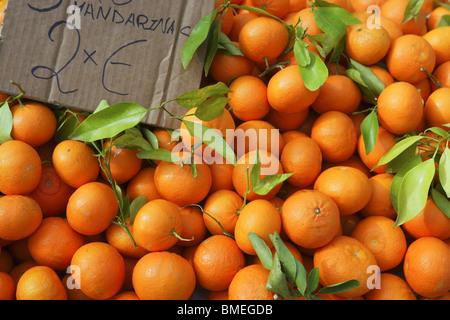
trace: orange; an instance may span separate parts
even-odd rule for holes
[[[440,87],[445,87],[450,88],[450,61],[446,61],[437,67],[432,74],[435,79],[439,84]],[[432,91],[434,91],[438,89],[438,85],[433,81],[431,83]]]
[[[357,110],[361,102],[362,97],[361,92],[355,83],[351,79],[346,76],[337,74],[331,74],[325,81],[320,90],[318,97],[310,107],[320,114],[330,111],[339,111],[349,115]]]
[[[271,61],[277,58],[284,51],[288,44],[289,38],[288,31],[284,24],[272,18],[262,16],[255,19],[250,20],[243,26],[239,35],[239,46],[244,55],[254,62],[263,62],[266,60]]]
[[[10,244],[8,244],[7,248],[12,255],[15,262],[18,263],[24,262],[29,260],[33,260],[33,259],[29,251],[28,244],[28,237],[26,237],[21,239],[13,241],[12,240]]]
[[[425,206],[420,213],[410,220],[404,223],[402,226],[405,231],[415,239],[425,237],[433,237],[437,238],[441,240],[445,240],[450,237],[450,219],[439,209],[431,196],[429,196]]]
[[[311,91],[305,87],[304,83],[297,65],[291,65],[277,72],[275,75],[271,77],[267,86],[268,101],[272,108],[284,113],[294,113],[299,112],[311,106],[318,97],[320,89],[313,91]]]
[[[204,288],[211,291],[219,291],[227,289],[236,273],[245,266],[245,261],[244,254],[233,239],[224,235],[212,235],[200,243],[195,252],[193,260],[193,266],[197,279],[197,283]]]
[[[245,56],[239,55],[231,55],[218,51],[215,55],[211,63],[209,71],[209,75],[216,81],[229,85],[231,81],[239,77],[244,75],[248,75],[252,74],[254,67],[254,62]],[[232,43],[239,49],[239,43],[235,41]],[[257,16],[251,15],[249,15],[255,17]]]
[[[432,30],[436,28],[439,24],[441,20],[442,17],[446,15],[450,15],[450,10],[442,6],[439,6],[435,8],[430,12],[428,17],[426,23],[428,30]]]
[[[362,219],[361,215],[358,212],[354,214],[344,216],[340,216],[340,220],[342,229],[342,235],[350,236],[352,232],[355,227]]]
[[[134,258],[140,258],[149,252],[140,246],[134,245],[130,236],[124,229],[121,225],[115,224],[113,223],[106,229],[105,234],[107,243],[114,247],[123,257]],[[128,218],[126,221],[128,230],[131,234],[131,237],[133,237],[133,225],[129,224],[130,220]]]
[[[176,244],[177,245],[183,247],[196,245],[203,241],[207,233],[207,229],[205,225],[202,212],[199,207],[195,206],[187,206],[189,207],[180,208],[179,210],[181,214],[183,227],[182,233],[180,235],[184,240],[179,239]]]
[[[269,236],[276,232],[279,234],[281,230],[281,218],[280,214],[274,205],[268,201],[263,199],[259,199],[249,202],[240,213],[235,228],[235,240],[240,249],[246,253],[254,256],[256,253],[254,248],[248,237],[248,233],[255,233],[265,241],[269,248],[273,248],[273,244],[271,241]]]
[[[62,282],[67,294],[67,300],[93,300],[84,294],[79,287],[76,286],[75,282],[70,274],[66,274],[62,279]]]
[[[56,272],[48,266],[36,266],[25,271],[18,281],[16,291],[16,300],[67,300],[67,294],[63,285]]]
[[[10,252],[7,248],[2,248],[4,249],[0,249],[0,272],[4,272],[9,273],[11,270],[16,264],[16,263],[14,260],[14,258]]]
[[[396,80],[408,82],[413,84],[427,78],[427,73],[421,69],[423,69],[432,74],[436,64],[436,54],[429,42],[419,35],[411,34],[405,34],[392,42],[390,49],[386,56],[386,64],[389,72]],[[396,0],[388,0],[391,1],[398,1]]]
[[[307,30],[307,34],[310,35],[316,35],[324,32],[317,26],[317,25],[315,21],[314,13],[311,9],[307,7],[297,12],[297,14],[290,18],[290,24],[295,25],[299,20],[299,27],[301,24],[301,27],[305,30]]]
[[[417,35],[421,33],[426,24],[426,14],[424,10],[420,9],[417,17],[411,19],[404,23],[402,23],[404,16],[405,9],[408,4],[408,0],[386,0],[381,6],[380,13],[381,17],[385,17],[390,19],[398,24],[402,30],[403,34],[413,34]]]
[[[127,182],[133,178],[140,170],[142,165],[142,160],[137,157],[138,150],[134,149],[121,148],[117,146],[113,143],[113,147],[110,147],[110,142],[109,140],[104,143],[104,150],[106,150],[106,157],[102,157],[102,169],[101,174],[104,179],[111,178],[117,182],[117,184],[123,184]],[[110,174],[107,168],[107,163],[109,163]],[[107,173],[104,173],[106,169]]]
[[[52,156],[53,164],[57,172],[61,179],[73,188],[77,188],[88,182],[93,182],[97,180],[99,174],[100,168],[99,162],[95,156],[94,151],[87,145],[81,141],[71,140],[66,140],[59,143],[55,148]]]
[[[307,248],[317,248],[325,245],[333,239],[338,231],[340,223],[340,217],[339,210],[335,202],[328,195],[316,190],[309,190],[305,189],[296,192],[285,200],[282,206],[281,213],[283,228],[290,240],[302,247]]]
[[[349,215],[357,212],[366,206],[371,197],[372,191],[372,186],[367,176],[356,168],[343,166],[337,166],[325,170],[319,175],[314,184],[314,189],[322,192],[328,195],[337,205],[339,209],[340,215]]]
[[[438,89],[431,93],[427,100],[425,104],[425,115],[427,123],[430,127],[437,126],[447,130],[449,129],[442,125],[450,123],[450,108],[449,110],[450,102],[450,88],[443,87]]]
[[[283,19],[289,11],[290,7],[290,0],[252,0],[253,6],[257,8],[260,8],[273,15],[281,19]]]
[[[313,125],[311,133],[311,137],[319,146],[324,160],[331,162],[340,162],[348,159],[355,153],[357,142],[357,134],[356,129],[352,120],[347,114],[339,111],[329,111],[320,115],[316,120]]]
[[[334,62],[326,66],[328,67],[329,75],[345,75],[346,68],[342,65],[338,63]]]
[[[403,32],[399,24],[387,17],[380,17],[380,23],[381,27],[385,29],[389,34],[391,42],[403,35]]]
[[[15,140],[19,140],[25,142],[34,147],[42,145],[49,141],[54,135],[56,130],[57,124],[56,116],[50,108],[43,104],[38,102],[29,101],[23,104],[18,104],[12,107],[11,111],[13,119],[13,127],[11,133],[11,137]]]
[[[395,82],[395,80],[389,72],[385,69],[377,65],[371,65],[373,66],[369,66],[369,67],[380,80],[383,83],[385,88],[389,86],[391,84]]]
[[[72,276],[76,281],[77,285],[85,295],[95,300],[103,300],[108,299],[118,293],[124,281],[125,273],[125,269],[124,260],[120,253],[112,246],[103,242],[91,242],[80,247],[75,253],[72,258],[71,265],[71,272]]]
[[[228,300],[228,289],[220,291],[210,291],[207,296],[207,300]]]
[[[391,40],[388,32],[383,27],[375,28],[371,28],[365,24],[358,24],[351,27],[346,39],[345,51],[348,57],[364,65],[369,66],[375,64],[385,57],[389,50],[391,44]]]
[[[134,268],[132,276],[133,286],[138,297],[142,300],[188,300],[191,296],[196,286],[196,276],[193,267],[188,261],[178,254],[162,251],[164,252],[152,252],[143,257],[139,260]]]
[[[378,130],[376,140],[375,146],[370,153],[366,154],[366,150],[364,142],[362,135],[359,137],[357,146],[358,154],[362,161],[366,166],[369,169],[376,173],[386,173],[386,165],[376,167],[380,160],[396,143],[395,136],[381,126]]]
[[[38,264],[47,266],[55,270],[64,270],[70,265],[73,254],[83,245],[86,243],[86,238],[72,229],[66,219],[61,217],[49,217],[42,220],[42,222],[37,230],[33,234],[28,237],[28,248],[31,255]]]
[[[436,64],[437,66],[445,62],[450,60],[450,44],[444,39],[448,39],[450,36],[450,26],[445,26],[431,30],[424,35],[423,36],[424,39],[429,42],[433,49],[435,53],[436,57]]]
[[[71,195],[72,195],[75,189],[71,187],[62,180],[57,173],[54,167],[51,163],[42,163],[42,171],[40,183],[32,192],[26,195],[37,202],[41,209],[44,217],[55,216],[62,215],[66,210],[67,204]]]
[[[158,147],[164,149],[171,151],[172,151],[175,146],[176,146],[176,142],[172,140],[172,136],[170,132],[166,129],[162,128],[156,128],[152,131],[155,136],[156,136],[158,143]]]
[[[289,5],[289,12],[292,13],[296,13],[301,10],[305,8],[306,6],[306,2],[303,0],[290,0]]]
[[[228,291],[228,300],[274,300],[274,293],[267,290],[266,285],[270,271],[266,269],[260,264],[253,264],[240,269],[231,282]]]
[[[112,300],[140,300],[139,298],[134,291],[124,291],[117,294],[111,298],[109,299]]]
[[[431,81],[427,78],[413,85],[418,89],[423,101],[427,100],[432,91]],[[417,133],[424,131],[426,128],[426,124],[421,123],[418,128],[415,129]],[[425,119],[424,114],[422,117],[422,121],[426,120]],[[419,131],[416,130],[421,130]]]
[[[282,152],[280,160],[284,171],[290,173],[294,173],[287,181],[294,186],[301,188],[304,188],[312,185],[317,177],[321,173],[323,155],[319,144],[310,137],[305,136],[303,137],[299,137],[286,144]]]
[[[319,248],[315,251],[313,259],[315,268],[319,267],[319,281],[322,286],[327,286],[350,280],[357,280],[361,283],[356,288],[335,294],[341,297],[348,298],[357,297],[366,294],[370,290],[367,285],[367,281],[371,274],[367,271],[369,267],[377,264],[375,257],[372,252],[366,246],[356,239],[348,236],[337,236],[329,243],[323,247]]]
[[[251,172],[254,164],[256,163],[256,151],[252,151],[239,158],[237,165],[234,169],[232,178],[235,190],[242,198],[247,191],[252,189],[252,185],[250,179],[247,179]],[[266,152],[259,152],[261,166],[260,179],[277,174],[283,174],[284,172],[283,167],[277,157],[270,153]],[[247,200],[250,201],[258,199],[264,199],[268,200],[275,196],[282,187],[282,182],[274,187],[265,195],[261,195],[251,191],[247,195]]]
[[[363,219],[356,225],[350,237],[357,239],[373,252],[378,265],[381,271],[384,271],[392,269],[398,266],[402,261],[407,248],[407,244],[405,235],[400,227],[394,227],[395,221],[389,218],[382,216],[371,216]]]
[[[26,238],[34,232],[38,228],[42,221],[42,212],[37,203],[32,199],[28,197],[19,195],[8,195],[0,198],[0,238],[4,240],[10,240],[15,241]]]
[[[364,297],[367,300],[417,300],[416,296],[405,280],[399,276],[393,273],[385,272],[381,273],[379,278],[380,288],[375,288],[367,293]]]
[[[153,167],[145,167],[140,170],[127,184],[126,193],[129,197],[131,202],[140,196],[146,196],[147,202],[156,199],[160,199],[162,197],[157,190],[156,185],[154,180],[155,168]]]
[[[390,196],[390,188],[394,175],[389,173],[380,173],[382,174],[377,174],[369,178],[372,185],[372,194],[370,199],[366,206],[360,210],[363,216],[383,216],[392,219],[396,219],[397,215],[396,211],[394,210]]]
[[[39,185],[42,172],[42,167],[40,157],[36,150],[27,143],[17,140],[10,140],[0,145],[0,193],[14,195],[21,194],[25,194],[31,192]]]
[[[306,120],[308,116],[309,112],[309,107],[303,110],[296,113],[284,113],[272,108],[271,107],[265,119],[271,124],[282,132],[296,129],[300,127]]]
[[[9,274],[13,279],[17,286],[18,281],[23,274],[23,273],[29,269],[35,266],[37,266],[37,263],[33,260],[26,260],[28,261],[21,262],[17,264],[13,267],[9,273]]]
[[[445,294],[450,290],[450,247],[442,240],[432,237],[422,237],[411,243],[408,248],[405,255],[403,268],[405,279],[414,292],[422,296],[429,298],[435,298]]]
[[[204,206],[203,221],[208,231],[213,235],[223,234],[222,228],[229,234],[234,234],[235,225],[238,218],[238,210],[243,206],[243,198],[233,190],[218,190],[211,194],[206,200]]]
[[[229,34],[228,35],[231,41],[236,42],[240,41],[239,40],[239,35],[241,30],[245,24],[249,21],[254,19],[258,17],[259,16],[254,13],[250,12],[241,12],[239,13],[234,15],[233,18],[233,25]]]
[[[225,189],[228,190],[234,190],[232,182],[232,174],[234,167],[233,163],[228,163],[225,160],[221,163],[212,162],[209,166],[211,172],[212,180],[212,184],[209,193],[210,195],[216,191]]]
[[[370,178],[371,176],[372,178],[372,174],[370,171],[361,160],[359,156],[355,154],[348,159],[344,161],[334,163],[325,161],[322,165],[322,170],[324,170],[334,166],[346,166],[353,167],[360,170],[362,172],[367,176]]]
[[[270,110],[270,106],[267,99],[267,85],[259,78],[252,75],[243,75],[234,80],[229,87],[230,91],[227,96],[229,100],[229,104],[232,109],[232,112],[235,117],[242,121],[256,120],[264,118]]]
[[[0,272],[0,300],[4,301],[5,300],[15,300],[16,285],[13,279],[9,274],[4,272]]]
[[[306,134],[298,130],[289,130],[284,132],[283,131],[282,135],[286,144],[295,139],[301,137],[308,137]]]
[[[211,171],[208,165],[203,163],[197,163],[196,166],[197,175],[195,178],[190,165],[182,165],[170,162],[161,161],[158,165],[155,171],[154,176],[155,185],[158,192],[163,198],[170,201],[179,206],[184,206],[197,203],[203,200],[208,194],[212,184],[212,180]]]
[[[230,32],[233,24],[233,12],[230,7],[229,9],[225,11],[223,10],[219,10],[219,12],[216,18],[216,19],[221,25],[221,32],[222,32],[226,35]],[[222,0],[216,0],[215,3],[215,8],[217,8],[222,4],[225,2]]]
[[[402,135],[413,131],[420,123],[424,111],[422,98],[416,87],[407,82],[400,81],[390,85],[383,90],[378,98],[378,116],[381,126],[392,133],[398,135]]]
[[[178,208],[174,203],[163,199],[157,199],[149,202],[140,209],[136,215],[133,226],[133,236],[137,245],[140,246],[149,251],[160,251],[169,249],[177,243],[178,239],[174,233],[181,235],[183,228],[183,220]]]
[[[84,235],[95,235],[105,231],[118,213],[118,203],[113,189],[109,186],[100,182],[91,182],[83,185],[76,190],[72,195],[69,200],[66,213],[68,222],[74,230]]]

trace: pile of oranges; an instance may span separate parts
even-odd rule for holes
[[[450,26],[439,26],[440,17],[450,14],[446,7],[433,5],[433,1],[425,0],[417,18],[401,23],[408,0],[329,0],[352,13],[363,23],[348,27],[343,58],[329,66],[328,78],[320,89],[311,91],[305,87],[293,52],[284,52],[289,40],[287,29],[278,20],[243,9],[226,11],[221,18],[221,30],[244,55],[229,55],[217,51],[204,84],[223,82],[230,87],[227,106],[218,118],[200,123],[224,134],[228,130],[252,130],[276,135],[272,137],[257,136],[262,168],[272,166],[275,174],[292,173],[289,178],[265,193],[253,192],[250,176],[257,148],[247,142],[236,163],[205,163],[196,152],[195,176],[191,166],[167,161],[140,159],[138,150],[110,146],[109,141],[98,147],[110,150],[106,157],[99,157],[93,145],[79,141],[54,138],[63,118],[57,117],[52,106],[29,100],[10,102],[13,124],[11,139],[0,145],[0,299],[43,300],[183,300],[193,298],[197,289],[207,293],[203,298],[213,300],[273,300],[277,295],[266,287],[270,271],[263,266],[248,236],[255,233],[276,253],[269,236],[278,233],[291,253],[309,271],[319,267],[320,286],[324,287],[354,279],[360,281],[358,286],[346,292],[318,295],[326,300],[405,300],[450,298],[450,220],[429,197],[425,207],[417,216],[400,226],[394,226],[397,215],[390,197],[390,186],[395,176],[377,163],[404,135],[411,132],[418,134],[433,126],[449,131],[445,124],[450,123]],[[361,132],[361,124],[370,105],[355,82],[345,74],[346,56],[370,68],[386,87],[377,98],[379,127],[375,147],[367,155]],[[309,36],[323,33],[316,25],[311,0],[235,0],[230,3],[260,8],[288,23],[300,22]],[[146,201],[125,228],[115,220],[119,207],[116,190],[108,183],[105,167],[106,158],[111,176],[131,202],[145,195]],[[150,128],[160,148],[172,151],[177,145],[168,129]],[[381,28],[368,28],[366,22],[372,14],[365,11],[370,4],[380,6]],[[199,141],[181,132],[181,142],[189,149]],[[283,67],[268,68],[284,53]],[[72,110],[69,114],[82,122],[87,116]],[[188,110],[185,120],[196,121],[195,110]],[[311,42],[307,50],[319,52]],[[380,272],[373,282],[373,270]],[[448,148],[448,138],[441,148]]]

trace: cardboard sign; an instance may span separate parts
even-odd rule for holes
[[[146,107],[155,107],[188,91],[198,89],[201,82],[205,48],[199,51],[185,71],[181,62],[181,50],[190,33],[199,20],[214,9],[214,0],[49,0],[9,0],[7,6],[1,35],[0,50],[0,91],[14,96],[20,92],[10,81],[18,83],[26,93],[25,97],[44,102],[92,112],[104,98],[109,104],[121,102],[134,102]],[[170,119],[165,112],[151,111],[143,121],[147,124],[175,129],[180,123]],[[167,104],[168,108],[177,116],[187,111],[175,104]]]

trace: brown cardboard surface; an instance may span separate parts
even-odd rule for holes
[[[92,112],[104,98],[110,104],[121,102],[134,102],[146,107],[155,107],[183,93],[199,88],[203,72],[204,46],[194,57],[186,70],[181,65],[181,49],[192,29],[200,18],[212,12],[215,0],[54,0],[50,1],[30,0],[13,0],[8,2],[0,40],[0,91],[13,95],[18,94],[18,89],[10,81],[20,84],[28,98],[49,103]],[[144,123],[173,129],[178,126],[178,121],[172,120],[164,112],[152,111],[143,119]],[[186,111],[174,103],[166,105],[174,114],[181,115]],[[79,14],[67,9],[74,3],[80,8]]]

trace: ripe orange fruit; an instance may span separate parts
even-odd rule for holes
[[[230,163],[226,163],[226,159],[221,163],[216,163],[216,162],[209,164],[210,169],[212,178],[212,184],[210,189],[209,194],[211,194],[219,190],[224,190],[222,189],[230,190],[234,190],[232,182],[232,174],[234,167],[234,165]]]
[[[439,24],[441,20],[442,17],[446,15],[450,15],[450,10],[442,6],[439,6],[435,8],[430,12],[428,17],[426,23],[428,30],[432,30],[436,28]]]
[[[247,185],[249,190],[251,190],[252,186],[251,182],[249,181],[247,173],[250,174],[252,170],[253,166],[256,162],[256,151],[252,151],[242,156],[237,162],[237,165],[234,169],[232,179],[235,190],[242,198],[247,191]],[[260,179],[276,174],[283,174],[284,172],[283,168],[279,160],[273,154],[266,152],[259,152],[261,166]],[[247,194],[247,200],[250,201],[257,199],[264,199],[268,200],[275,196],[283,185],[281,183],[270,190],[266,195],[261,195],[251,191]]]
[[[305,133],[298,130],[289,130],[282,133],[282,136],[286,144],[295,139],[299,137],[309,137]]]
[[[244,75],[251,75],[253,71],[254,67],[254,62],[245,56],[239,55],[231,55],[218,51],[215,55],[211,63],[209,71],[210,76],[216,81],[229,85],[232,80]],[[235,41],[232,43],[239,49],[239,43]],[[257,17],[254,15],[250,15],[248,16]]]
[[[335,166],[346,166],[353,167],[359,170],[369,177],[369,178],[372,177],[372,173],[370,171],[361,160],[359,156],[355,154],[348,159],[344,161],[334,163],[325,161],[322,165],[322,171]]]
[[[368,66],[383,83],[385,87],[385,88],[391,84],[395,82],[395,80],[389,72],[385,69],[377,65],[371,65],[373,66]]]
[[[120,292],[108,300],[140,300],[139,298],[134,291],[123,291],[121,292]]]
[[[210,291],[207,296],[207,300],[228,300],[228,289],[220,291]]]
[[[239,40],[239,35],[241,30],[245,24],[249,21],[254,19],[258,17],[259,16],[254,13],[250,12],[239,12],[233,16],[233,25],[229,34],[228,35],[231,41],[236,42],[240,41]]]
[[[238,218],[238,210],[243,206],[243,198],[233,190],[218,190],[213,193],[206,199],[203,210],[204,210],[203,217],[204,223],[208,231],[213,235],[223,234],[223,231],[220,224],[228,234],[234,234],[235,225]]]
[[[395,136],[390,132],[380,126],[377,133],[376,142],[374,147],[370,153],[366,155],[366,150],[362,134],[359,138],[357,148],[358,154],[362,161],[367,167],[369,169],[376,173],[386,173],[386,165],[376,167],[380,160],[396,143]]]
[[[297,65],[291,65],[279,71],[274,75],[270,79],[267,86],[268,101],[272,108],[284,113],[294,113],[299,112],[311,106],[318,97],[320,89],[315,91],[311,91],[305,87],[304,83]]]
[[[330,111],[339,111],[349,115],[357,110],[361,102],[362,97],[361,92],[355,83],[351,79],[344,75],[332,74],[325,81],[320,90],[318,97],[310,107],[320,114]]]
[[[439,239],[432,237],[422,237],[411,243],[408,248],[405,255],[403,267],[404,275],[407,282],[414,292],[422,296],[429,298],[436,298],[448,292],[450,288],[450,248],[446,243]]]
[[[305,122],[308,116],[309,112],[309,107],[303,110],[296,113],[284,113],[274,109],[271,107],[265,119],[267,121],[271,124],[278,129],[283,132],[297,129]]]
[[[331,162],[340,162],[348,159],[355,153],[357,142],[357,134],[356,129],[352,120],[347,114],[339,111],[328,111],[319,116],[314,123],[311,132],[311,137],[319,146],[324,160]]]
[[[153,167],[145,167],[140,170],[127,184],[126,193],[129,197],[131,202],[140,196],[147,196],[147,202],[156,199],[160,199],[162,197],[157,190],[156,185],[154,179],[154,174],[156,169]]]
[[[11,253],[7,248],[2,248],[4,249],[0,249],[0,272],[4,272],[9,273],[11,270],[16,264],[16,261],[15,263],[14,258]],[[2,240],[2,246],[4,240]]]
[[[391,44],[391,40],[388,32],[383,27],[375,28],[371,28],[366,24],[358,24],[351,27],[347,35],[346,41],[345,52],[349,57],[362,64],[368,66],[375,64],[385,57],[389,50]]]
[[[291,173],[295,173],[286,181],[294,186],[301,188],[307,187],[313,184],[318,175],[320,174],[322,166],[322,152],[318,143],[310,137],[305,136],[303,137],[299,137],[286,144],[282,152],[280,160],[284,171]]]
[[[407,248],[407,244],[405,235],[400,227],[394,227],[395,221],[389,218],[382,216],[371,216],[363,219],[356,225],[350,237],[357,239],[373,252],[378,265],[381,271],[384,271],[392,269],[398,266],[402,261]]]
[[[289,13],[290,5],[290,0],[252,0],[253,7],[260,8],[273,15],[281,19],[282,19]]]
[[[449,129],[442,125],[450,123],[450,108],[449,110],[450,102],[450,88],[443,87],[438,89],[431,93],[425,104],[425,115],[428,125],[432,127],[437,126],[447,130]]]
[[[390,85],[383,90],[378,98],[378,116],[381,126],[392,133],[398,135],[402,135],[412,131],[420,124],[424,110],[421,96],[416,87],[409,83],[400,81]]]
[[[317,178],[314,184],[314,189],[322,192],[328,195],[337,205],[339,209],[340,215],[347,215],[355,213],[359,211],[366,206],[371,197],[372,191],[372,186],[367,176],[356,168],[343,166],[337,166],[324,170]]]
[[[367,285],[367,281],[370,275],[368,268],[377,264],[375,257],[372,252],[363,244],[354,238],[346,236],[337,236],[329,243],[323,247],[316,249],[313,259],[315,268],[319,267],[319,280],[321,285],[327,286],[354,279],[360,282],[359,286],[350,290],[335,294],[341,297],[348,298],[357,297],[366,294],[370,290]]]
[[[15,300],[16,285],[13,279],[8,273],[4,272],[0,272],[0,300],[4,301],[5,300]]]
[[[259,78],[252,75],[244,75],[235,79],[231,84],[229,88],[231,92],[228,93],[229,105],[231,106],[233,115],[240,120],[245,121],[262,119],[266,116],[270,109],[270,106],[267,99],[267,85]]]
[[[429,196],[427,200],[426,204],[422,211],[416,216],[402,225],[403,229],[411,236],[416,239],[423,237],[433,237],[437,238],[441,240],[445,240],[450,237],[450,219],[439,209],[431,196]]]
[[[260,264],[253,264],[245,267],[239,271],[232,280],[228,289],[228,294],[229,300],[274,300],[274,293],[267,290],[266,285],[270,271],[266,269]]]
[[[220,31],[227,35],[231,30],[233,22],[233,12],[230,7],[228,10],[220,10],[218,14],[217,13],[216,21],[220,22],[221,26],[221,30]],[[221,0],[216,0],[215,3],[215,8],[218,8],[221,4],[225,3]]]
[[[390,19],[398,24],[402,30],[403,34],[412,34],[419,35],[422,31],[426,24],[426,14],[424,10],[420,8],[417,18],[413,18],[404,23],[402,23],[404,16],[405,9],[408,4],[408,0],[386,0],[381,6],[380,13],[381,17],[385,17]]]
[[[114,247],[123,257],[134,258],[139,259],[149,252],[138,245],[134,246],[132,240],[128,234],[123,227],[117,224],[112,223],[105,231],[105,235],[107,243]],[[133,237],[133,225],[129,224],[129,219],[127,219],[127,228]]]
[[[183,247],[196,245],[203,241],[207,233],[207,229],[205,225],[202,212],[199,207],[195,206],[187,206],[189,207],[179,208],[181,214],[183,227],[182,233],[180,234],[181,238],[189,240],[187,241],[179,239],[176,244],[177,245]]]
[[[197,280],[199,285],[208,290],[213,291],[219,291],[227,289],[236,273],[245,266],[245,261],[244,254],[233,239],[224,235],[212,235],[200,243],[195,252],[193,260],[193,265]]]
[[[70,265],[73,254],[83,245],[86,243],[86,238],[82,235],[73,230],[66,219],[61,217],[49,217],[42,220],[42,222],[36,231],[28,237],[28,248],[31,255],[38,264],[47,266],[55,270],[64,270]]]
[[[16,300],[67,300],[67,295],[64,287],[57,273],[49,267],[45,266],[34,266],[23,273],[17,284],[16,293]]]
[[[164,149],[171,151],[172,151],[175,146],[176,146],[176,142],[172,140],[172,136],[167,129],[161,128],[156,128],[152,131],[155,136],[156,136],[158,143],[158,147]]]
[[[433,29],[426,33],[423,37],[425,40],[429,42],[433,49],[435,53],[436,57],[436,64],[437,66],[445,62],[450,60],[450,44],[444,39],[448,39],[450,36],[450,26],[446,26],[434,29]]]
[[[433,77],[437,80],[440,85],[440,87],[445,87],[450,88],[450,61],[446,61],[436,68],[433,73]],[[438,89],[438,87],[433,80],[431,83],[432,92]]]
[[[95,300],[103,300],[108,299],[118,293],[124,281],[125,273],[125,267],[123,258],[119,252],[113,247],[107,243],[101,242],[92,242],[84,245],[77,250],[72,257],[71,266],[71,272],[76,284],[85,295]]]
[[[97,158],[96,158],[93,150],[83,142],[74,140],[66,140],[59,143],[55,148],[52,156],[53,164],[56,170],[56,171],[63,181],[73,188],[77,188],[88,182],[93,182],[97,180],[99,174],[100,168]]]
[[[10,140],[0,145],[0,192],[9,195],[26,194],[34,190],[39,184],[41,178],[42,170],[41,160],[36,150],[27,143],[17,140]]]
[[[18,104],[11,108],[13,120],[13,127],[11,133],[11,137],[15,140],[20,140],[34,147],[42,145],[49,141],[54,135],[56,130],[57,124],[56,116],[50,108],[39,102],[30,101],[23,104],[24,105]]]
[[[396,80],[408,82],[413,84],[427,78],[427,73],[421,69],[425,69],[428,73],[432,73],[436,64],[436,55],[432,47],[429,42],[419,35],[409,34],[405,34],[392,42],[390,49],[386,56],[386,64],[389,72]],[[396,0],[388,0],[391,1],[398,1]]]
[[[277,58],[284,50],[288,44],[289,36],[287,28],[280,22],[272,18],[264,16],[263,16],[250,20],[243,26],[239,35],[239,45],[244,55],[254,62],[263,62],[266,60],[271,61]]]
[[[300,21],[300,24],[303,29],[306,30],[308,35],[316,35],[324,32],[317,26],[317,25],[315,21],[314,12],[308,7],[305,8],[297,12],[294,16],[290,18],[290,24],[294,25],[298,22]]]
[[[427,78],[413,85],[417,88],[421,96],[423,101],[427,100],[432,91],[431,81]],[[424,131],[427,127],[427,125],[423,123],[425,120],[425,118],[423,114],[421,124],[415,129],[416,133],[419,133]]]
[[[42,212],[37,203],[32,199],[28,197],[19,195],[8,195],[0,198],[0,238],[4,240],[16,241],[27,237],[33,233],[39,226],[42,220]]]
[[[361,214],[367,217],[370,216],[383,216],[392,219],[396,219],[397,215],[396,211],[394,210],[390,196],[390,188],[394,175],[389,173],[380,173],[382,174],[377,174],[369,178],[372,185],[372,195],[369,201],[365,207],[361,209]]]
[[[67,219],[71,227],[76,231],[84,235],[96,235],[106,230],[118,212],[118,203],[113,190],[110,186],[100,182],[91,182],[83,185],[76,190],[69,199],[66,212]]]
[[[248,237],[248,233],[254,233],[261,237],[270,248],[273,247],[273,244],[268,236],[276,232],[279,234],[281,230],[281,218],[280,214],[273,204],[266,200],[262,199],[258,199],[250,202],[246,205],[240,213],[235,228],[235,240],[240,249],[246,253],[252,255],[256,254],[255,250]]]
[[[108,151],[106,151],[106,157],[102,158],[102,165],[103,169],[101,172],[102,176],[106,181],[107,176],[104,170],[108,170],[106,164],[109,163],[110,170],[111,174],[111,178],[117,182],[117,184],[123,184],[127,182],[133,178],[140,170],[142,165],[142,160],[137,157],[138,150],[134,149],[121,148],[113,144],[112,148],[109,139],[104,144],[104,149]],[[109,172],[108,175],[109,178]]]
[[[12,241],[7,245],[7,250],[11,253],[15,262],[20,263],[31,260],[33,260],[28,248],[28,237],[23,238],[18,240]]]
[[[186,300],[190,298],[196,286],[196,276],[193,267],[188,261],[178,254],[163,251],[161,252],[152,252],[141,258],[134,267],[132,278],[134,288],[137,295],[141,300]]]
[[[285,200],[282,206],[281,215],[283,228],[290,240],[302,247],[307,248],[317,248],[325,245],[331,241],[335,236],[339,228],[340,222],[340,216],[338,207],[330,197],[320,191],[314,190],[309,190],[305,189],[296,192]]]
[[[391,42],[403,35],[403,32],[399,24],[387,17],[380,17],[380,23],[381,27],[385,29],[389,34]]]
[[[417,300],[416,296],[406,281],[399,276],[393,273],[385,272],[381,273],[379,278],[380,288],[375,288],[365,294],[364,298],[367,300]]]
[[[168,200],[181,207],[191,204],[197,203],[203,200],[208,194],[212,184],[212,178],[210,169],[208,165],[203,163],[196,163],[197,176],[195,178],[190,165],[182,165],[170,162],[161,161],[155,170],[154,177],[155,184],[158,192],[164,199]]]
[[[72,195],[75,189],[71,187],[62,180],[57,173],[54,167],[51,163],[42,163],[42,171],[40,183],[32,192],[26,195],[36,201],[42,210],[43,217],[56,216],[62,215],[66,210],[67,204],[71,195]]]
[[[136,215],[133,226],[133,236],[137,245],[140,246],[149,251],[160,251],[168,249],[175,245],[178,239],[174,233],[181,235],[183,228],[183,220],[178,208],[174,203],[163,199],[157,199],[149,202],[140,209]]]

